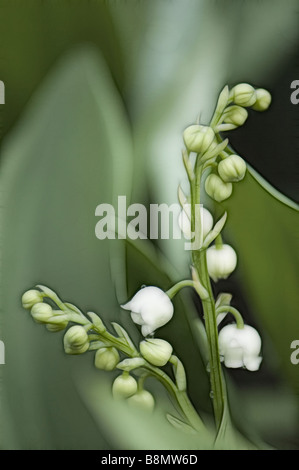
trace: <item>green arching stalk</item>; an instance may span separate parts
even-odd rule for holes
[[[189,279],[190,280],[184,280],[180,281],[173,286],[168,290],[165,292],[169,297],[171,300],[182,288],[187,287],[194,287],[194,283],[193,281]]]
[[[244,327],[244,321],[242,316],[240,312],[235,308],[231,306],[227,306],[223,305],[223,306],[217,308],[216,311],[216,315],[220,314],[221,313],[231,313],[234,317],[236,321],[237,328],[239,329],[243,329]]]
[[[169,377],[166,373],[157,367],[147,364],[145,369],[149,370],[156,379],[160,381],[168,391],[175,399],[181,411],[192,427],[199,432],[202,431],[207,431],[207,430],[197,412],[193,406],[186,392],[179,390],[175,384]]]
[[[202,431],[207,432],[206,428],[191,402],[186,392],[179,389],[173,380],[162,370],[158,367],[152,365],[148,362],[144,360],[144,364],[140,367],[147,372],[139,379],[141,388],[144,381],[148,376],[152,376],[159,380],[170,394],[175,400],[178,407],[187,423],[194,428],[198,432]],[[104,346],[113,346],[123,353],[129,358],[142,358],[141,354],[126,344],[123,338],[119,338],[114,336],[106,330],[101,329],[91,322],[82,314],[77,313],[69,309],[56,295],[52,300],[60,307],[62,311],[67,312],[69,320],[82,325],[87,331],[92,330],[96,332],[89,335],[90,339]],[[170,289],[172,295],[175,295],[182,287],[189,286],[195,287],[193,280],[185,280],[178,283]],[[46,294],[44,297],[48,297]]]
[[[206,429],[201,419],[196,411],[193,406],[186,392],[184,391],[180,391],[175,384],[166,373],[159,368],[145,361],[145,364],[141,367],[151,373],[151,375],[155,377],[163,384],[166,389],[175,399],[179,408],[183,414],[185,418],[192,427],[198,431],[202,431]],[[108,333],[109,337],[108,341],[122,352],[126,354],[127,356],[132,358],[137,357],[143,357],[139,354],[133,353],[119,340]],[[103,339],[106,339],[107,332],[103,333],[102,334]]]

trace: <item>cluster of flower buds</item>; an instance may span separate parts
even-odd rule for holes
[[[108,371],[118,369],[124,372],[114,380],[112,390],[113,396],[117,398],[125,398],[130,405],[142,409],[153,410],[155,401],[151,393],[143,389],[143,380],[137,381],[130,373],[134,370],[145,366],[152,367],[163,367],[172,357],[173,348],[166,340],[149,337],[156,329],[164,325],[173,317],[173,305],[168,295],[162,290],[153,286],[142,288],[135,295],[123,308],[130,310],[132,319],[136,324],[141,325],[142,334],[147,337],[139,344],[139,350],[135,347],[128,334],[121,326],[115,323],[112,324],[118,336],[114,336],[109,333],[99,316],[92,312],[87,313],[88,319],[75,305],[68,303],[63,303],[52,290],[44,286],[37,286],[43,290],[32,289],[24,293],[22,297],[23,307],[30,311],[33,318],[37,323],[45,324],[50,331],[58,331],[66,328],[69,322],[75,323],[64,334],[63,342],[65,353],[72,355],[80,355],[89,350],[95,350],[94,364],[97,369]],[[62,310],[55,310],[45,300],[57,305]],[[128,354],[128,358],[121,361],[120,353]],[[178,371],[177,376],[182,376],[182,372]]]
[[[271,105],[271,94],[266,90],[260,88],[256,89],[248,83],[239,83],[230,90],[227,101],[228,106],[224,108],[224,110],[218,126],[217,131],[234,129],[244,124],[248,116],[248,111],[244,108],[251,108],[256,111],[265,111]]]
[[[30,311],[32,317],[36,323],[45,324],[47,329],[52,332],[57,332],[65,329],[68,324],[69,320],[67,315],[62,311],[57,309],[53,309],[49,304],[44,302],[45,294],[37,289],[30,289],[23,294],[22,299],[22,304],[24,308]]]
[[[155,401],[153,395],[149,392],[138,386],[137,381],[126,371],[125,371],[114,380],[112,388],[113,397],[116,399],[125,399],[128,404],[133,407],[138,409],[152,412],[155,405]]]
[[[188,152],[196,152],[202,163],[207,163],[213,167],[212,173],[205,179],[205,191],[214,201],[221,202],[230,197],[233,189],[233,183],[241,181],[244,177],[246,172],[246,162],[238,155],[234,154],[227,148],[228,140],[224,142],[218,134],[223,131],[233,130],[243,125],[247,119],[248,115],[247,108],[251,108],[257,111],[263,111],[267,109],[271,102],[271,95],[266,89],[256,89],[248,83],[240,83],[233,87],[230,91],[227,85],[220,94],[217,106],[212,120],[210,126],[206,126],[198,124],[192,125],[185,129],[183,136],[184,142]]]
[[[263,111],[267,110],[271,103],[271,94],[267,90],[260,88],[256,89],[247,83],[240,83],[235,86],[231,89],[229,97],[236,105],[243,107],[251,107],[256,111]]]

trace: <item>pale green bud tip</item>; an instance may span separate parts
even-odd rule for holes
[[[220,202],[228,198],[229,198],[232,193],[232,185],[233,184],[224,182],[220,177],[215,174],[210,174],[207,178],[205,182],[205,188],[206,192],[210,197],[218,202]]]
[[[84,328],[80,325],[76,325],[69,328],[64,337],[64,349],[67,354],[81,354],[85,352],[89,347],[88,335]]]
[[[34,304],[31,310],[31,314],[34,320],[38,323],[47,323],[48,319],[52,317],[53,313],[53,311],[50,305],[45,303],[40,302],[35,304]]]
[[[98,350],[97,351],[95,355],[95,367],[102,370],[110,371],[114,370],[120,359],[119,356],[117,349],[113,347],[109,347],[107,348],[102,348]]]
[[[129,397],[127,401],[130,406],[135,409],[143,410],[151,412],[153,411],[155,406],[155,402],[154,398],[151,393],[145,390],[140,390],[142,391],[139,391],[135,394],[133,396]]]
[[[207,151],[214,139],[215,135],[213,129],[207,126],[197,125],[191,125],[184,131],[183,135],[184,141],[186,146],[189,151],[199,153],[203,153]]]
[[[30,309],[37,303],[41,303],[43,300],[43,296],[41,292],[37,290],[33,289],[32,289],[25,292],[22,297],[22,304],[25,309]]]
[[[241,83],[232,88],[231,93],[232,98],[236,105],[248,107],[253,105],[256,101],[256,93],[254,88],[250,85],[246,83]]]
[[[113,383],[112,390],[113,397],[118,399],[121,398],[128,398],[135,394],[137,391],[137,383],[135,379],[126,372],[124,372],[124,373],[116,378]]]
[[[257,111],[263,111],[267,110],[271,103],[272,97],[271,99],[271,94],[266,90],[261,88],[256,90],[256,96],[257,98],[255,104],[251,108]]]
[[[246,171],[246,164],[244,160],[240,156],[236,155],[230,155],[230,156],[221,161],[218,166],[218,172],[221,178],[225,182],[237,182],[243,179],[245,175]]]
[[[206,252],[208,273],[212,279],[216,282],[220,279],[225,279],[235,270],[237,263],[237,255],[233,248],[226,244],[222,244],[224,245],[218,246],[214,245],[209,247]]]
[[[46,327],[49,332],[54,332],[52,333],[58,332],[63,330],[67,327],[68,323],[68,322],[66,319],[65,321],[55,324],[54,323],[50,323],[46,324]]]
[[[169,360],[172,354],[173,349],[171,345],[167,341],[160,339],[148,339],[140,342],[140,351],[142,355],[147,361],[156,366],[164,366]]]
[[[247,110],[239,106],[235,105],[236,106],[231,106],[227,108],[224,114],[224,122],[228,124],[231,124],[237,127],[243,125],[245,122],[248,116],[248,114]]]

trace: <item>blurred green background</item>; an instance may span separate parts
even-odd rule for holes
[[[232,199],[219,207],[208,206],[219,215],[228,207],[229,215],[225,235],[239,253],[239,267],[228,281],[215,286],[215,293],[223,290],[233,292],[235,305],[241,309],[247,322],[257,326],[263,338],[263,363],[260,372],[226,371],[229,387],[230,404],[235,425],[250,438],[278,448],[298,448],[299,367],[290,363],[290,342],[299,337],[297,278],[298,265],[297,211],[292,201],[297,199],[298,116],[296,107],[290,103],[290,83],[298,77],[298,6],[296,1],[268,0],[246,2],[194,0],[154,1],[0,1],[0,78],[5,84],[5,105],[0,105],[1,131],[0,181],[1,185],[1,298],[0,337],[5,343],[6,364],[0,366],[1,382],[0,446],[4,449],[67,449],[208,448],[210,444],[204,438],[199,442],[172,429],[165,421],[165,409],[172,412],[173,408],[164,392],[152,382],[148,385],[158,396],[158,410],[151,421],[118,408],[111,400],[109,390],[113,374],[101,373],[93,368],[92,353],[78,357],[66,357],[63,352],[62,333],[52,334],[33,322],[19,304],[22,292],[38,283],[48,285],[65,300],[100,314],[106,322],[117,321],[127,327],[136,342],[140,335],[119,306],[143,284],[156,284],[165,289],[189,273],[189,254],[183,250],[183,241],[162,240],[151,246],[147,243],[130,247],[120,241],[98,241],[94,235],[96,206],[103,202],[115,204],[118,195],[127,195],[128,203],[176,203],[177,185],[184,182],[184,172],[180,157],[183,129],[195,121],[199,113],[204,124],[210,118],[218,93],[223,86],[245,81],[270,90],[273,96],[272,107],[265,113],[251,113],[245,127],[229,134],[231,144],[263,178],[252,172],[237,186]],[[200,316],[200,310],[187,291],[175,300],[176,313],[173,320],[158,335],[171,341],[186,366],[191,399],[208,421],[211,413],[208,378],[198,348],[196,331],[187,318]],[[268,189],[264,179],[289,199]]]

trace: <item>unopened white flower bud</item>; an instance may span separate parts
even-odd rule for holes
[[[256,99],[257,97],[255,104],[251,107],[256,111],[263,111],[267,110],[270,105],[272,100],[271,95],[267,90],[260,88],[256,90]]]
[[[220,279],[225,279],[235,270],[237,263],[237,255],[235,251],[229,244],[224,244],[219,246],[215,245],[209,247],[206,252],[208,273],[212,279],[216,282]]]
[[[173,349],[170,343],[164,340],[160,339],[153,338],[151,339],[146,339],[140,343],[140,351],[142,355],[147,361],[156,366],[164,366],[169,360],[172,354]]]
[[[64,348],[66,353],[75,355],[84,353],[89,347],[88,335],[86,331],[81,325],[76,325],[69,328],[64,337]]]
[[[179,215],[178,220],[179,226],[183,233],[185,238],[189,240],[192,238],[191,223],[191,204],[185,204],[182,210]],[[200,209],[201,220],[202,224],[203,238],[209,233],[213,226],[213,218],[210,212],[206,208],[202,207]]]
[[[34,304],[30,312],[34,320],[38,323],[47,323],[47,320],[52,317],[53,313],[53,311],[50,305],[42,302]]]
[[[127,401],[130,406],[135,409],[148,411],[151,412],[154,410],[155,405],[155,401],[153,395],[149,392],[145,390],[140,390],[135,394],[130,397],[129,397]]]
[[[215,134],[212,128],[207,126],[197,125],[191,125],[184,131],[183,136],[184,141],[186,146],[189,151],[199,153],[205,153],[208,149],[215,138]]]
[[[102,348],[96,351],[94,364],[96,368],[103,370],[110,371],[114,370],[120,359],[119,354],[116,348],[112,347],[108,347],[106,348]]]
[[[220,162],[218,166],[218,172],[221,178],[225,182],[237,182],[243,179],[245,175],[246,171],[246,164],[244,160],[239,156],[234,154],[229,156]]]
[[[248,107],[253,105],[256,101],[256,93],[254,88],[250,85],[246,83],[241,83],[232,88],[230,95],[233,99],[233,100],[236,105]]]
[[[134,323],[141,325],[141,331],[144,337],[152,333],[158,328],[169,322],[173,315],[174,308],[170,299],[164,291],[154,286],[148,286],[138,291],[132,299],[126,304],[121,306],[126,310],[131,311],[131,317]]]
[[[235,127],[231,127],[232,129],[236,127],[238,127],[244,124],[248,116],[248,114],[247,110],[242,107],[235,105],[228,107],[224,113],[224,123],[230,124]]]
[[[39,291],[35,289],[32,289],[25,292],[22,297],[22,304],[25,309],[31,309],[36,303],[40,303],[43,302],[43,294]]]
[[[126,372],[124,372],[124,373],[116,378],[113,383],[112,389],[112,393],[114,398],[128,398],[133,395],[137,392],[137,383],[135,379],[130,375]]]
[[[262,359],[260,356],[261,346],[261,339],[259,334],[253,327],[246,325],[242,328],[237,328],[237,324],[229,324],[222,328],[219,333],[219,352],[226,367],[235,368],[244,367],[250,371],[254,371],[258,370]]]
[[[218,175],[214,174],[210,174],[206,179],[205,184],[205,188],[206,192],[210,197],[218,202],[220,202],[230,197],[233,188],[231,183],[224,182]]]

